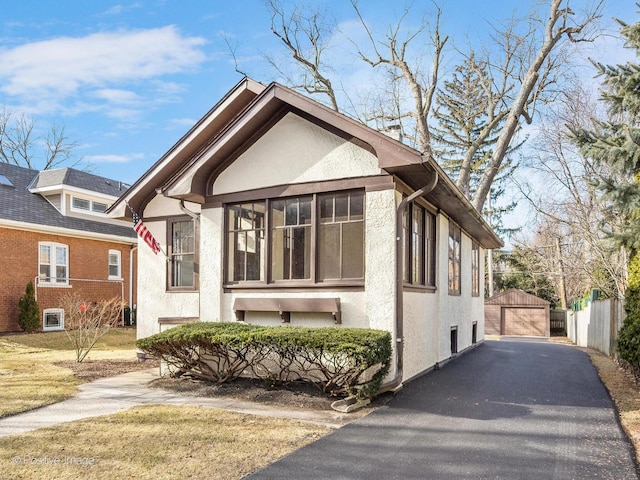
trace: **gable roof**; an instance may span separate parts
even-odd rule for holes
[[[508,305],[531,306],[549,306],[550,302],[534,295],[528,293],[520,289],[516,289],[514,288],[485,299],[485,305]]]
[[[499,248],[504,244],[478,212],[457,188],[434,159],[388,136],[277,83],[265,87],[245,78],[201,120],[112,206],[109,212],[118,217],[131,216],[125,207],[125,201],[139,212],[159,191],[168,197],[200,203],[211,193],[207,191],[213,184],[216,177],[236,159],[269,128],[290,112],[303,118],[374,153],[378,159],[380,168],[389,174],[394,175],[416,191],[429,184],[438,176],[437,185],[423,197],[449,216],[486,248]]]
[[[42,172],[0,162],[0,174],[5,176],[11,182],[12,186],[0,184],[0,226],[9,224],[16,228],[20,223],[62,229],[66,229],[93,234],[114,236],[134,239],[138,238],[132,228],[87,219],[63,216],[55,207],[39,194],[30,192],[29,188]],[[73,171],[64,172],[65,178],[73,178],[72,182],[85,180],[90,177],[95,177],[94,180],[102,178],[71,169],[61,169]],[[48,180],[60,179],[61,171],[52,171],[52,176],[44,175]],[[85,184],[81,187],[86,190],[89,185]],[[81,175],[76,175],[77,171]]]

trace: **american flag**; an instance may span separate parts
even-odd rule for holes
[[[162,250],[160,245],[149,231],[140,217],[133,209],[133,208],[129,206],[133,216],[133,227],[136,232],[141,239],[152,249],[155,254],[157,254]]]

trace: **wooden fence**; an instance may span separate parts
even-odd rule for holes
[[[591,302],[581,311],[570,311],[567,316],[567,335],[575,344],[579,346],[592,348],[610,356],[614,355],[618,333],[623,323],[625,316],[623,302],[615,299],[600,300]]]

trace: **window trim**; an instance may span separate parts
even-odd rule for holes
[[[120,250],[113,249],[109,249],[108,254],[108,280],[122,280],[122,255]],[[111,261],[111,256],[116,254],[117,258],[117,267],[118,271],[117,275],[111,275],[111,268],[112,264]]]
[[[64,326],[65,314],[64,309],[60,308],[48,308],[43,310],[42,325],[43,331],[61,331],[65,329]],[[53,314],[51,313],[60,315],[60,325],[52,327],[48,327],[46,322],[47,314]]]
[[[346,189],[314,191],[302,193],[295,195],[282,195],[273,197],[244,199],[222,204],[224,219],[223,279],[223,289],[261,289],[296,288],[363,287],[366,267],[365,262],[366,227],[366,188],[350,188]],[[323,195],[345,193],[350,192],[361,192],[363,199],[363,228],[362,251],[363,260],[362,277],[356,278],[321,280],[319,276],[319,243],[320,218],[318,198]],[[283,279],[273,280],[272,263],[272,233],[273,229],[272,208],[273,201],[298,198],[311,197],[311,217],[310,273],[310,277],[306,279]],[[229,217],[229,206],[252,203],[264,202],[265,208],[265,241],[264,245],[265,255],[262,276],[262,280],[245,280],[235,281],[229,280],[230,272],[229,268],[230,248],[228,237],[230,232]]]
[[[42,241],[38,243],[38,285],[43,286],[64,287],[69,286],[69,247],[68,245],[55,242],[46,242]],[[57,277],[51,275],[51,271],[52,265],[54,269],[59,265],[55,262],[56,254],[56,249],[61,247],[65,249],[65,275],[63,283],[55,281]],[[41,265],[46,265],[41,262],[41,250],[43,246],[48,246],[50,249],[50,261],[47,265],[49,266],[49,279],[43,278],[40,272]]]
[[[166,243],[167,247],[166,276],[166,290],[169,292],[193,292],[199,290],[199,222],[195,219],[187,215],[173,216],[166,219]],[[193,222],[194,248],[193,254],[194,258],[193,271],[193,285],[187,286],[173,286],[171,281],[172,275],[173,242],[172,235],[174,223],[189,221]]]

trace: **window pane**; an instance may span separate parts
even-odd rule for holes
[[[273,226],[285,226],[284,219],[284,210],[285,206],[283,200],[276,200],[271,203],[272,223]]]
[[[66,252],[67,252],[66,248],[62,247],[56,247],[56,264],[59,265],[66,265]]]
[[[272,272],[271,272],[273,280],[281,280],[288,278],[289,264],[289,241],[287,236],[285,239],[285,233],[288,230],[282,229],[273,230],[272,237],[272,246],[271,250],[272,254],[271,256],[272,262]],[[285,271],[288,274],[285,276]]]
[[[56,282],[59,283],[66,283],[67,278],[66,271],[66,266],[56,266]]]
[[[350,218],[348,216],[349,202],[348,193],[340,193],[335,195],[335,221],[346,221]]]
[[[423,247],[424,243],[423,230],[424,209],[418,205],[414,204],[413,208],[412,223],[412,283],[421,285],[424,284],[424,266]]]
[[[72,200],[72,206],[77,209],[85,210],[89,210],[90,208],[90,204],[89,200],[73,197]]]
[[[50,246],[46,245],[40,245],[40,263],[43,264],[49,264],[51,263],[50,256]]]
[[[286,208],[286,214],[285,225],[298,225],[298,199],[289,199],[291,200],[286,200],[285,204]]]
[[[194,256],[192,253],[187,255],[175,255],[172,259],[172,276],[173,274],[172,285],[179,287],[193,286],[194,270]]]
[[[364,213],[364,196],[363,192],[352,192],[350,195],[350,220],[362,220]]]
[[[117,265],[109,265],[109,276],[112,277],[119,277],[119,269]]]
[[[293,249],[291,253],[291,278],[296,279],[305,279],[310,278],[310,272],[311,236],[310,234],[312,229],[300,227],[291,229],[292,231]]]
[[[299,225],[309,225],[312,223],[311,200],[310,198],[304,198],[299,201],[300,214]]]
[[[320,217],[321,223],[332,222],[333,220],[333,195],[322,195],[319,200],[320,206]]]
[[[342,261],[343,267],[342,278],[362,278],[364,275],[364,222],[351,222],[342,225],[343,229],[342,248]]]
[[[105,212],[108,207],[108,205],[103,203],[97,202],[92,202],[92,209],[94,212],[103,213]]]
[[[320,226],[319,235],[320,248],[318,266],[319,264],[319,276],[320,280],[333,279],[340,279],[340,224],[327,224]]]

